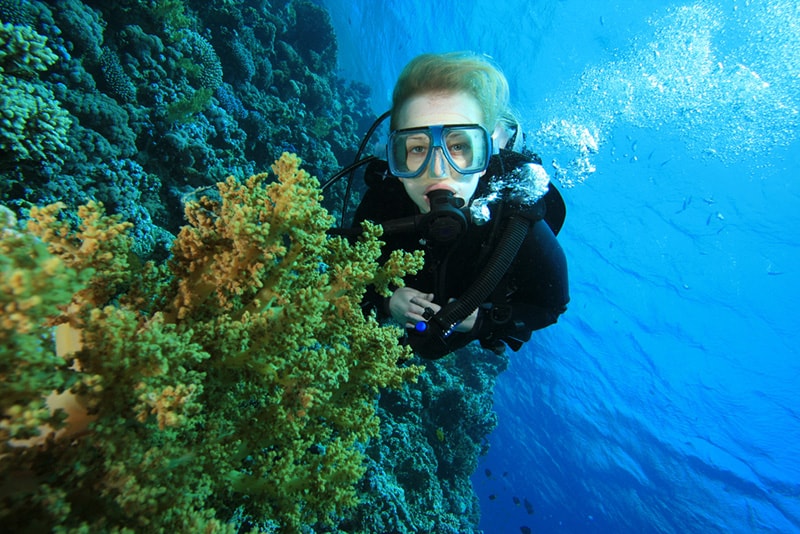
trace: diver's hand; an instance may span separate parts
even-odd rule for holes
[[[413,328],[416,323],[420,321],[427,321],[423,315],[426,309],[430,308],[434,314],[439,311],[440,307],[433,302],[433,294],[426,293],[407,287],[401,287],[394,291],[389,303],[389,310],[394,320],[408,328]]]
[[[417,322],[429,320],[432,316],[440,311],[441,307],[433,301],[433,294],[423,293],[410,287],[401,287],[394,292],[389,303],[390,312],[394,320],[408,328],[413,328]],[[478,314],[477,308],[466,318],[456,326],[455,331],[464,333],[473,330]],[[451,303],[456,299],[450,299]]]

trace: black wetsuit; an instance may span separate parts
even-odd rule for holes
[[[548,207],[545,216],[532,224],[513,263],[487,301],[481,305],[475,327],[468,333],[453,332],[436,350],[416,344],[413,332],[407,338],[416,352],[423,357],[436,358],[478,339],[484,347],[500,352],[503,342],[516,351],[529,339],[532,331],[553,324],[564,311],[569,300],[566,258],[555,236],[563,223],[565,213],[564,202],[552,183],[548,193],[541,201]],[[451,298],[457,299],[467,290],[488,262],[508,220],[495,212],[489,223],[480,226],[470,222],[466,230],[454,243],[433,245],[421,242],[421,236],[413,233],[384,234],[383,261],[394,250],[425,250],[425,267],[419,274],[405,278],[406,286],[427,293],[434,293],[434,302],[443,307]],[[385,165],[368,168],[366,180],[371,184],[356,212],[354,225],[366,220],[381,223],[418,214],[419,210],[408,196],[399,180],[385,172]],[[495,176],[502,176],[525,163],[537,161],[509,151],[501,151],[501,155],[493,156],[486,174],[481,180],[474,198],[479,198],[488,192],[488,184]],[[365,297],[365,306],[376,311],[379,318],[389,318],[388,299],[371,292]]]

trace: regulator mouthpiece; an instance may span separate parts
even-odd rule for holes
[[[444,243],[452,242],[462,234],[467,228],[467,220],[465,215],[461,210],[465,203],[463,199],[456,197],[452,191],[441,189],[428,192],[431,211],[423,217],[422,224],[423,234],[427,239]]]

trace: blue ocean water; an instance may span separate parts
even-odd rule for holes
[[[470,49],[490,54],[506,72],[531,146],[542,156],[568,204],[568,220],[560,238],[569,258],[572,302],[559,324],[537,334],[500,378],[494,397],[500,425],[491,438],[491,450],[472,479],[482,503],[482,528],[488,533],[531,532],[800,533],[800,369],[798,324],[800,239],[800,172],[800,5],[793,1],[595,2],[584,0],[438,1],[326,0],[338,34],[341,75],[370,85],[377,113],[386,109],[393,80],[407,61],[420,52]]]

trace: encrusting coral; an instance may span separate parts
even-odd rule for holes
[[[10,212],[4,212],[0,245],[0,305],[4,306],[0,329],[0,519],[8,528],[48,531],[234,532],[243,529],[294,532],[335,521],[356,499],[355,484],[364,474],[363,444],[379,430],[374,401],[379,388],[396,388],[418,376],[418,367],[397,365],[410,356],[397,342],[398,331],[363,315],[359,303],[367,284],[387,284],[420,267],[419,258],[408,255],[378,266],[380,228],[369,226],[357,244],[325,235],[332,219],[320,205],[318,182],[300,169],[298,158],[285,153],[273,167],[277,180],[258,174],[241,183],[232,178],[220,184],[218,198],[205,197],[186,206],[188,223],[175,241],[169,263],[140,265],[131,255],[127,224],[104,214],[99,203],[83,207],[78,229],[60,218],[58,206],[32,210],[27,231],[19,230]],[[59,409],[48,395],[55,391],[67,397],[72,407]],[[63,341],[56,349],[52,331],[58,324]]]

